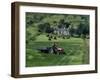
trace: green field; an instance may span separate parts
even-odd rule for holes
[[[26,67],[44,66],[48,66],[65,65],[76,65],[85,64],[89,64],[89,34],[90,27],[89,23],[90,21],[90,16],[88,15],[69,14],[44,13],[26,12],[26,32]],[[64,49],[65,53],[66,54],[54,54],[55,52],[53,51],[49,54],[47,53],[40,52],[37,50],[41,48],[52,47],[52,50],[54,50],[53,49],[54,41],[56,45],[57,44],[56,48],[58,49],[59,47]]]
[[[63,39],[59,38],[56,40],[54,40],[48,41],[48,37],[47,39],[46,35],[42,35],[44,34],[37,36],[36,39],[37,40],[31,41],[27,44],[26,45],[26,67],[42,66],[49,66],[64,65],[76,65],[85,64],[89,64],[89,48],[88,43],[89,39],[75,38],[71,37],[70,39]],[[38,52],[38,50],[36,49],[43,47],[48,47],[52,46],[53,42],[56,42],[54,41],[58,42],[59,47],[64,48],[66,54],[61,55],[57,54],[49,54]]]

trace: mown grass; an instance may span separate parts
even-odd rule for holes
[[[64,39],[60,39],[60,38],[55,41],[58,42],[58,46],[62,48],[64,48],[66,54],[62,55],[56,54],[49,54],[37,52],[39,51],[36,49],[40,48],[47,47],[53,46],[52,45],[55,40],[48,41],[46,37],[43,35],[40,36],[39,35],[35,41],[31,41],[28,45],[27,43],[26,50],[26,67],[42,66],[49,66],[64,65],[74,65],[85,64],[89,64],[89,46],[88,48],[86,44],[85,46],[85,42],[89,41],[88,40],[84,40],[80,38],[76,38]]]

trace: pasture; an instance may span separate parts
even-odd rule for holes
[[[47,37],[45,36],[47,35],[42,34],[38,36],[37,35],[36,40],[32,41],[29,42],[26,46],[26,67],[42,66],[49,66],[64,65],[76,65],[85,64],[89,64],[89,47],[88,43],[89,39],[75,38],[71,37],[70,39],[64,39],[58,38],[57,40],[53,40],[49,41]],[[58,55],[60,54],[54,54],[44,53],[38,52],[38,50],[36,49],[43,47],[48,47],[52,46],[53,42],[58,42],[58,46],[64,49],[64,50],[66,54]]]
[[[90,19],[89,15],[82,15],[68,14],[64,14],[46,13],[40,13],[26,12],[26,67],[44,66],[48,66],[65,65],[76,65],[85,64],[89,64],[89,27],[90,29],[89,25]],[[48,53],[38,51],[42,48],[46,48],[47,47],[52,47],[52,52]],[[58,48],[61,49],[63,54],[59,54],[58,49]]]

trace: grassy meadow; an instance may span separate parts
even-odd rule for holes
[[[27,47],[26,52],[27,53],[26,56],[26,65],[27,67],[40,66],[47,66],[62,65],[75,65],[84,64],[88,64],[89,62],[88,58],[89,56],[88,50],[88,46],[84,44],[88,42],[88,38],[87,40],[84,40],[80,38],[76,38],[64,39],[65,40],[61,39],[57,39],[60,41],[58,42],[57,40],[59,47],[65,48],[64,49],[66,54],[62,55],[56,54],[58,55],[54,54],[49,54],[37,52],[39,51],[36,49],[43,47],[51,46],[54,41],[55,40],[49,41],[48,41],[47,37],[44,36],[46,35],[41,35],[37,37],[36,41],[32,42],[31,41]]]
[[[65,14],[57,14],[39,13],[35,13],[27,12],[26,15],[26,67],[44,66],[48,66],[67,65],[76,65],[89,64],[89,38],[86,38],[86,36],[89,36],[89,16],[87,15],[83,15]],[[40,51],[36,50],[40,48],[51,47],[54,42],[57,42],[59,47],[64,49],[65,54],[55,54],[39,52]],[[68,32],[69,32],[70,38],[66,38],[64,39],[61,37],[65,36],[65,35],[58,37],[59,35],[56,33],[55,35],[54,31],[57,30],[59,31],[62,27],[65,32],[64,34]],[[47,34],[52,34],[57,37],[56,41],[55,39],[48,40]],[[75,35],[79,36],[77,37],[73,36]],[[82,34],[82,38],[81,36]]]

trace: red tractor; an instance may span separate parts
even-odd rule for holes
[[[52,47],[44,47],[46,48],[41,48],[37,50],[40,52],[44,53],[48,53],[51,54],[49,53],[58,54],[65,54],[65,52],[63,48],[59,48],[58,46],[58,48]]]

